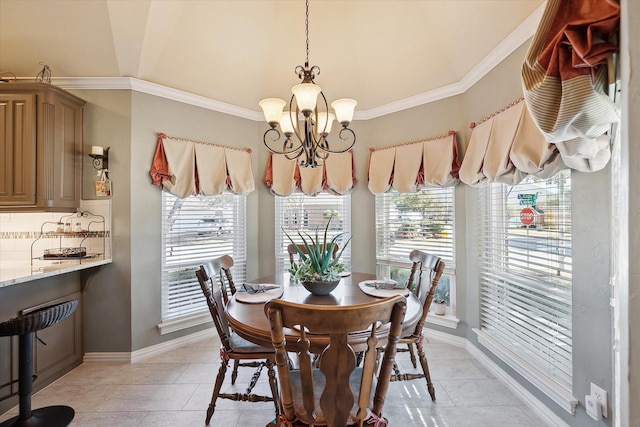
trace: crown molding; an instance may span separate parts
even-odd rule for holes
[[[66,90],[129,90],[161,97],[167,99],[251,120],[256,121],[263,121],[263,116],[261,112],[240,107],[188,92],[132,77],[51,77],[51,83]],[[33,78],[18,78],[18,80],[33,80]]]
[[[354,120],[368,120],[395,113],[465,93],[491,70],[534,35],[543,13],[545,5],[544,2],[521,24],[477,65],[459,81],[446,86],[366,110],[355,111]],[[261,112],[240,107],[188,92],[172,88],[133,77],[52,77],[51,82],[64,89],[131,90],[156,96],[255,121],[265,121]],[[17,78],[22,81],[28,78]]]

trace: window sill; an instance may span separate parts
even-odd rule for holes
[[[163,335],[207,323],[213,321],[209,312],[204,312],[202,313],[198,313],[182,317],[176,319],[172,319],[159,323],[157,326],[161,335]]]
[[[473,330],[477,335],[479,343],[502,360],[506,364],[555,402],[570,414],[574,415],[578,401],[571,392],[554,382],[545,374],[533,366],[511,351],[488,334],[482,330],[474,328]]]
[[[455,315],[451,314],[440,315],[436,315],[431,312],[429,312],[426,319],[426,323],[428,323],[453,329],[457,329],[458,323],[461,321]]]

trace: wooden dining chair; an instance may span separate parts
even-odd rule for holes
[[[290,266],[293,266],[294,260],[295,262],[294,256],[298,253],[296,249],[296,245],[292,244],[289,244],[287,249],[288,251],[290,262]],[[336,243],[333,247],[333,251],[332,256],[335,260],[335,258],[339,249],[339,247]],[[306,248],[302,245],[298,246],[302,251],[302,252],[306,254],[307,253]],[[314,245],[309,245],[310,249],[313,249]]]
[[[260,346],[252,343],[234,333],[230,328],[226,318],[224,296],[228,292],[235,292],[230,271],[233,261],[230,256],[223,256],[202,265],[195,273],[206,300],[211,315],[221,341],[220,355],[221,363],[216,379],[211,400],[206,415],[206,424],[208,425],[214,412],[217,399],[221,398],[236,401],[263,402],[273,401],[275,406],[275,415],[277,420],[279,413],[279,408],[277,383],[274,369],[275,355],[274,349]],[[221,393],[221,389],[223,384],[230,359],[234,361],[234,366],[231,378],[231,384],[234,385],[237,377],[239,367],[252,367],[256,369],[245,392]],[[259,379],[262,369],[267,366],[271,396],[256,395],[251,392]],[[216,282],[219,278],[220,286]]]
[[[227,255],[224,255],[205,263],[201,267],[205,272],[207,277],[215,279],[217,276],[219,279],[219,285],[222,290],[222,295],[225,306],[228,302],[230,297],[236,293],[236,287],[232,276],[231,269],[233,266],[233,258]]]
[[[396,345],[401,333],[406,306],[406,299],[400,295],[365,304],[349,306],[325,306],[293,303],[277,299],[269,301],[265,306],[265,312],[270,321],[272,342],[276,352],[276,362],[280,384],[281,415],[277,421],[279,426],[326,425],[330,427],[345,427],[349,421],[358,426],[374,424],[381,426],[387,426],[387,420],[382,417],[382,410],[395,358]],[[313,357],[310,353],[308,334],[321,334],[327,336],[327,344],[320,356],[318,367],[314,367]],[[361,349],[353,349],[348,342],[348,334],[354,331],[365,331],[369,337]],[[384,355],[376,382],[377,346],[386,344]],[[299,370],[291,370],[288,360],[288,351],[295,352],[298,357]],[[365,352],[362,367],[356,367],[356,350]],[[299,336],[285,336],[285,328],[296,329],[300,332]],[[384,342],[378,342],[379,328],[387,328]]]
[[[417,250],[413,250],[409,256],[412,263],[411,270],[407,286],[422,303],[422,314],[411,335],[400,337],[399,344],[406,344],[407,348],[398,348],[398,352],[408,351],[410,355],[410,359],[414,368],[417,368],[417,358],[420,362],[422,374],[410,373],[402,373],[397,364],[394,364],[394,373],[391,377],[390,381],[399,381],[425,378],[427,383],[427,388],[432,400],[435,400],[435,390],[430,376],[428,364],[423,347],[423,327],[433,299],[435,290],[445,267],[445,264],[440,257]],[[429,279],[429,287],[422,288],[422,273],[427,271]]]

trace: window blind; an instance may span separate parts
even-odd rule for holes
[[[391,278],[400,282],[406,282],[410,273],[409,253],[416,249],[441,257],[445,263],[445,273],[441,277],[435,295],[445,300],[448,310],[448,314],[455,315],[455,255],[454,238],[455,222],[454,187],[438,188],[425,188],[414,193],[401,193],[393,189],[387,193],[376,194],[376,239],[378,276]]]
[[[297,231],[306,232],[315,238],[315,230],[319,227],[321,237],[329,216],[333,215],[328,235],[328,240],[340,233],[347,233],[337,242],[341,250],[351,235],[351,194],[341,195],[335,195],[324,192],[314,196],[310,196],[300,193],[295,193],[286,197],[275,196],[275,246],[276,270],[278,274],[286,273],[290,266],[290,262],[287,247],[291,243],[285,234],[284,231],[292,237],[296,243],[302,243]],[[340,260],[344,264],[346,269],[350,271],[351,259],[351,243],[349,243],[342,254]]]
[[[519,185],[492,184],[484,188],[480,212],[481,230],[480,248],[481,290],[481,329],[564,388],[571,391],[572,379],[572,320],[571,181],[570,170],[564,170],[545,181],[529,176]]]
[[[223,255],[230,255],[234,261],[232,272],[235,281],[240,282],[244,281],[246,272],[246,218],[245,211],[246,197],[241,195],[223,194],[215,196],[192,196],[182,199],[167,192],[162,192],[162,320],[165,321],[207,310],[207,305],[195,275],[195,271],[202,263]]]
[[[417,249],[439,256],[445,261],[447,269],[455,269],[454,242],[454,186],[445,188],[426,188],[414,193],[400,193],[394,190],[381,194],[376,195],[376,233],[377,259],[379,263],[390,262],[409,263],[409,254],[412,250]]]

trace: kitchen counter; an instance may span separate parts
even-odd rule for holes
[[[0,268],[0,288],[58,275],[83,270],[112,263],[112,259],[86,259],[80,264],[78,260],[51,261],[49,265],[37,268],[32,271],[32,265],[21,263],[12,264],[3,262]]]

